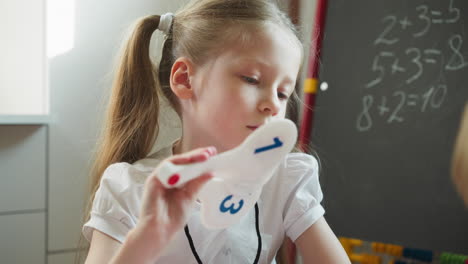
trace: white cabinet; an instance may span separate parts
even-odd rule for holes
[[[0,215],[0,263],[29,263],[46,264],[45,232],[45,213],[32,213],[30,214]]]

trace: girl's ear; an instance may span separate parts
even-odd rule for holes
[[[185,57],[179,57],[174,63],[171,70],[170,83],[171,88],[175,95],[180,99],[190,99],[193,95],[193,90],[190,82],[191,78],[190,78],[193,73],[193,65],[189,59]]]

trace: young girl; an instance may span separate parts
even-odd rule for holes
[[[200,223],[200,204],[196,200],[198,190],[214,176],[209,173],[192,180],[181,189],[165,189],[156,177],[148,177],[164,159],[179,164],[202,162],[219,152],[224,152],[238,146],[256,128],[272,120],[285,118],[288,102],[298,97],[293,91],[303,58],[303,49],[291,23],[271,0],[194,0],[174,15],[150,16],[142,19],[136,27],[126,47],[113,89],[104,138],[95,164],[93,204],[88,222],[83,227],[84,236],[92,243],[85,263],[275,263],[275,256],[286,234],[298,247],[305,263],[350,263],[345,252],[324,219],[324,210],[320,204],[322,195],[318,179],[318,164],[312,156],[301,153],[290,153],[279,166],[272,178],[264,187],[255,207],[237,224],[225,229],[208,230]],[[163,94],[181,117],[183,130],[181,138],[159,151],[148,155],[158,132],[159,96]],[[156,29],[166,35],[159,67],[153,67],[149,55],[150,38]]]

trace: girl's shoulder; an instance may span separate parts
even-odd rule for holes
[[[135,183],[140,184],[144,184],[145,180],[149,175],[158,165],[162,160],[171,155],[170,148],[164,148],[156,152],[143,159],[141,159],[133,163],[122,162],[114,163],[108,166],[104,172],[103,177],[102,175],[101,183],[107,181],[116,182],[124,186],[127,186]]]
[[[300,152],[292,152],[294,153],[289,153],[284,160],[283,166],[286,171],[292,173],[300,171],[311,171],[318,172],[319,168],[319,164],[317,158],[309,154],[304,153]]]
[[[279,191],[288,195],[296,192],[304,186],[308,186],[315,190],[320,189],[319,176],[319,162],[314,156],[304,153],[295,152],[288,154],[278,168],[275,175],[272,178],[269,183],[271,188]]]
[[[275,174],[269,182],[271,188],[275,189],[280,188],[284,192],[288,193],[293,191],[301,185],[308,183],[313,183],[314,186],[319,186],[319,163],[317,159],[313,156],[305,153],[296,152],[290,153],[285,157],[283,161],[278,167]]]

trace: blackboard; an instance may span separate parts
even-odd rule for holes
[[[450,180],[450,165],[453,146],[463,107],[468,98],[468,0],[333,0],[328,3],[319,76],[320,83],[316,101],[312,136],[312,144],[321,160],[322,166],[321,182],[324,193],[325,217],[337,235],[400,245],[408,247],[462,254],[468,254],[468,213]]]

